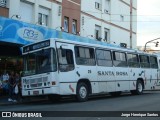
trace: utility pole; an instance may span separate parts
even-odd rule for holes
[[[130,0],[130,48],[134,47],[132,45],[132,38],[133,40],[132,34],[133,30],[132,29],[132,21],[133,23],[132,19],[133,9],[132,11],[133,7],[133,0]]]

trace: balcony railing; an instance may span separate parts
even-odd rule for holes
[[[6,7],[7,5],[7,0],[0,0],[0,6],[2,7]]]

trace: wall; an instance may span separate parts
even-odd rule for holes
[[[80,16],[81,6],[80,8],[81,4],[81,0],[63,0],[62,5],[62,21],[61,23],[64,28],[64,18],[65,16],[69,18],[69,33],[72,33],[72,21],[73,19],[77,20],[77,32],[80,32]]]
[[[49,14],[50,13],[48,17],[50,17],[47,19],[49,19],[48,23],[49,23],[47,27],[54,28],[58,27],[56,26],[61,26],[61,13],[59,17],[58,11],[59,13],[59,7],[61,7],[61,4],[62,0],[53,0],[47,1],[49,0],[23,0],[23,1],[32,5],[33,5],[33,10],[32,19],[31,23],[33,24],[37,24],[38,20],[39,7],[42,7],[49,10]],[[10,17],[16,14],[19,15],[21,12],[19,8],[20,8],[20,0],[10,0],[9,3],[9,17],[12,18]],[[28,22],[23,19],[23,17],[19,20],[26,22]],[[16,19],[15,17],[12,19]],[[53,2],[49,2],[51,1],[52,1]]]
[[[123,43],[127,43],[128,47],[130,47],[130,27],[131,29],[130,22],[130,0],[110,0],[110,11],[107,13],[104,12],[105,6],[104,1],[106,0],[102,0],[102,10],[99,10],[95,9],[95,1],[99,1],[97,0],[90,1],[88,0],[82,0],[81,3],[81,36],[87,37],[86,36],[93,38],[88,35],[94,35],[95,33],[95,24],[101,26],[101,34],[102,40],[103,42],[104,34],[104,28],[106,28],[110,30],[110,40],[108,40],[108,42],[113,43],[115,42],[116,44]],[[132,21],[132,44],[133,48],[136,48],[136,40],[137,24],[137,20],[136,13],[137,15],[136,2],[137,4],[136,0],[133,0],[133,6],[132,10],[133,14]],[[83,25],[82,20],[84,17],[84,23]],[[123,19],[120,17],[123,16]]]
[[[0,7],[0,16],[9,17],[9,9],[4,7]]]

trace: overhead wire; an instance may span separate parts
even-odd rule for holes
[[[124,13],[120,14],[116,14],[106,13],[101,11],[95,12],[97,11],[82,11],[79,9],[70,8],[66,7],[62,7],[65,9],[68,9],[75,10],[87,13],[87,12],[92,13],[100,14],[100,15],[104,14],[108,14],[110,16],[121,16],[121,15],[125,17],[130,17],[130,14],[122,14]],[[138,18],[139,17],[160,17],[160,15],[156,14],[158,15],[146,15],[138,14],[140,15],[136,14],[137,15],[132,14],[133,18],[134,16]],[[152,20],[147,20],[143,21],[139,20],[134,21],[134,20],[131,22],[160,22],[160,20],[154,20],[156,21]],[[115,22],[129,22],[131,21],[122,20],[124,21],[118,20],[109,19],[108,21]],[[93,18],[85,18],[88,19],[95,19]],[[150,19],[152,18],[147,18]]]

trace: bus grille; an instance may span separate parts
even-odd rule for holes
[[[42,83],[43,83],[48,81],[48,77],[43,77],[41,78],[29,79],[30,85],[31,88],[40,87],[42,87]]]
[[[39,83],[35,84],[31,84],[31,88],[40,87],[42,86],[42,83]]]

